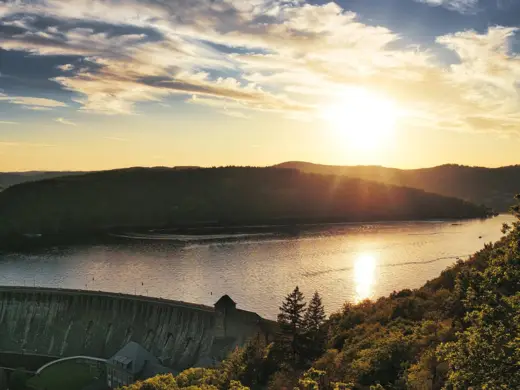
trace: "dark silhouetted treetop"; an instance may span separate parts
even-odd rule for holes
[[[297,285],[294,290],[289,294],[286,297],[280,308],[280,313],[278,316],[278,322],[283,330],[292,335],[295,335],[303,330],[305,310],[306,303],[305,303],[303,294],[302,294]]]
[[[304,320],[304,326],[306,331],[313,333],[318,332],[324,323],[326,318],[325,311],[321,298],[318,292],[316,291],[313,296],[311,300],[305,313]]]

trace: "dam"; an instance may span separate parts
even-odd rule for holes
[[[236,308],[236,303],[227,295],[218,300],[214,307],[164,299],[106,292],[30,287],[0,287],[0,352],[30,355],[42,355],[58,358],[81,355],[107,359],[131,341],[137,342],[153,354],[166,366],[176,370],[197,366],[204,367],[211,366],[220,361],[233,349],[256,337],[267,342],[276,331],[276,323],[259,317],[256,313]]]

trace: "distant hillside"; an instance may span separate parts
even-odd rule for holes
[[[178,170],[166,168],[135,168],[91,173],[82,175],[61,177],[35,182],[30,182],[11,187],[0,193],[0,233],[53,233],[79,231],[89,229],[109,229],[127,227],[165,227],[201,224],[230,225],[234,224],[394,220],[486,217],[486,209],[461,200],[424,192],[420,190],[391,186],[349,178],[301,173],[297,170],[266,168],[221,168]]]
[[[88,171],[28,171],[26,172],[0,172],[0,191],[6,188],[19,184],[32,181],[36,181],[55,178],[57,177],[81,175],[87,173],[91,173]],[[169,168],[175,170],[194,169],[199,167],[193,166],[180,166]]]
[[[477,204],[483,204],[497,211],[507,211],[512,204],[514,195],[520,192],[520,165],[497,168],[472,167],[456,165],[444,165],[432,168],[405,170],[375,166],[342,166],[320,165],[304,162],[285,162],[275,167],[299,169],[304,172],[314,173],[344,175],[354,178],[377,181],[383,183],[416,188],[443,195],[464,199]]]
[[[63,176],[76,175],[82,174],[86,172],[76,172],[62,171],[64,172],[56,171],[57,172],[51,171],[32,171],[30,172],[0,172],[0,190],[4,189],[8,187],[30,181],[35,181]]]

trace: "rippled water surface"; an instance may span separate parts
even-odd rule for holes
[[[229,294],[241,308],[255,311],[264,316],[275,318],[282,298],[297,284],[308,298],[316,289],[320,292],[329,313],[340,308],[345,301],[354,301],[386,295],[394,290],[419,287],[456,261],[457,257],[464,258],[483,247],[484,243],[499,240],[502,223],[513,221],[512,216],[503,215],[486,221],[475,220],[459,222],[413,222],[337,225],[310,228],[296,236],[290,237],[274,234],[223,236],[213,235],[209,241],[201,241],[201,237],[173,236],[162,234],[142,236],[127,239],[118,244],[53,248],[39,253],[24,254],[18,253],[0,255],[0,285],[31,285],[111,291],[163,297],[211,305],[223,294]]]

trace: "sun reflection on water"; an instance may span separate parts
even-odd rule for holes
[[[357,303],[371,297],[372,293],[372,289],[374,282],[375,278],[376,260],[374,256],[367,253],[363,253],[358,256],[355,261],[354,268],[354,276],[356,288],[356,293],[355,302]]]

